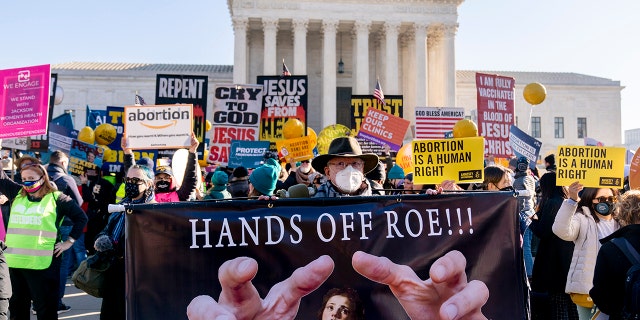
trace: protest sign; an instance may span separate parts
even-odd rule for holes
[[[308,160],[314,157],[312,141],[312,137],[307,136],[303,136],[303,137],[291,139],[284,140],[280,140],[276,142],[276,146],[278,153],[279,158],[284,158],[287,162]]]
[[[216,84],[214,92],[214,104],[213,117],[208,162],[223,165],[229,164],[230,146],[232,140],[254,141],[259,139],[260,114],[263,98],[263,89],[261,85],[228,85]]]
[[[639,189],[640,187],[640,148],[637,149],[635,153],[631,161],[630,160],[629,177],[629,185],[631,189]]]
[[[242,166],[246,168],[255,168],[260,166],[266,152],[269,151],[269,141],[243,141],[235,140],[231,142],[229,163],[228,166],[235,168],[239,166]]]
[[[412,140],[414,184],[439,184],[446,180],[453,180],[457,182],[470,183],[483,181],[484,157],[484,139],[481,137],[435,140]]]
[[[625,157],[626,149],[618,147],[573,146],[559,146],[556,153],[557,175],[557,186],[567,186],[576,181],[580,181],[585,187],[606,188],[616,187],[621,188],[623,184]]]
[[[158,74],[156,77],[156,90],[155,105],[183,104],[186,105],[190,104],[193,106],[192,119],[192,123],[191,127],[196,136],[196,138],[200,143],[197,150],[198,158],[201,159],[204,153],[204,143],[206,128],[206,118],[208,90],[208,76],[196,75],[178,75]]]
[[[358,137],[360,137],[374,142],[381,145],[388,145],[391,150],[397,151],[401,147],[406,131],[410,125],[410,121],[404,119],[374,108],[368,108],[364,119],[358,132]]]
[[[101,170],[103,155],[104,151],[103,148],[74,139],[72,141],[69,153],[69,166],[67,171],[72,175],[79,176],[88,172],[91,171],[95,174]]]
[[[192,127],[192,105],[157,105],[135,106],[126,106],[124,112],[124,126],[127,137],[128,147],[134,149],[177,149],[190,146]]]
[[[307,113],[308,81],[307,76],[257,76],[257,83],[263,86],[263,102],[260,120],[260,133],[259,140],[267,140],[273,142],[284,139],[282,132],[283,125],[289,118],[295,118],[299,120],[307,127]]]
[[[58,125],[53,123],[49,125],[49,147],[51,151],[60,150],[66,154],[70,153],[72,141],[77,138],[77,131],[67,127]]]
[[[367,319],[409,319],[388,286],[375,283],[356,272],[351,263],[354,252],[359,251],[386,257],[395,263],[409,266],[421,279],[429,279],[429,268],[435,260],[451,250],[459,250],[467,259],[466,273],[469,280],[482,280],[489,289],[489,300],[481,310],[488,319],[525,319],[526,285],[516,216],[517,200],[510,193],[483,192],[458,194],[304,199],[282,199],[272,202],[240,200],[216,202],[210,201],[133,205],[126,218],[127,319],[186,319],[186,307],[195,296],[206,294],[218,299],[220,291],[217,269],[226,261],[242,256],[254,258],[258,264],[257,276],[251,280],[261,297],[265,297],[271,286],[288,278],[294,270],[326,254],[336,263],[332,273],[320,287],[301,299],[296,319],[316,319],[318,310],[322,309],[322,297],[331,288],[354,287],[363,303]]]
[[[415,112],[415,139],[439,139],[448,138],[446,133],[451,133],[452,137],[452,129],[456,122],[464,118],[465,113],[464,108],[451,108],[429,107],[416,107]]]
[[[399,95],[385,95],[385,105],[381,104],[373,95],[351,95],[351,136],[355,136],[361,146],[363,153],[373,153],[378,155],[382,155],[384,149],[383,145],[374,142],[357,136],[368,109],[372,108],[386,112],[397,117],[403,118],[403,96]]]
[[[497,157],[508,158],[512,156],[511,146],[509,142],[510,127],[514,124],[514,92],[515,82],[514,78],[488,74],[476,73],[477,101],[477,108],[479,135],[485,137],[485,154]]]
[[[27,150],[29,147],[29,139],[25,137],[24,137],[19,138],[7,139],[2,139],[2,147],[6,149]]]
[[[530,165],[532,168],[535,167],[542,144],[542,142],[530,136],[516,126],[512,124],[510,131],[509,140],[513,153],[518,157],[523,156],[530,160]]]
[[[35,66],[11,69],[0,70],[0,83],[3,87],[0,91],[0,139],[31,136],[36,135],[46,135],[49,116],[49,101],[51,74],[50,69],[50,65]]]

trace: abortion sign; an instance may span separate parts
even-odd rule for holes
[[[513,154],[509,141],[511,124],[514,125],[514,92],[515,82],[514,78],[488,74],[476,73],[477,101],[477,107],[479,135],[485,137],[485,154],[497,157],[508,158]]]
[[[0,91],[0,139],[22,137],[37,135],[46,135],[47,129],[49,112],[50,74],[50,65],[36,66],[12,69],[0,70],[0,84],[2,87]]]

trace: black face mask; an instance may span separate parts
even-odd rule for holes
[[[133,199],[137,197],[141,194],[138,184],[129,183],[125,183],[125,196],[130,199]]]
[[[499,189],[501,191],[514,191],[514,188],[512,186],[509,186]]]
[[[606,216],[610,215],[612,210],[613,204],[608,202],[599,202],[601,203],[594,204],[593,209],[598,213],[604,216]]]
[[[156,182],[155,186],[156,188],[156,192],[161,193],[165,193],[170,191],[170,187],[171,183],[170,181],[165,181],[164,180]]]

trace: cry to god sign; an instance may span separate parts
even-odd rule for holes
[[[577,146],[559,146],[557,152],[557,186],[567,186],[576,181],[578,181],[586,187],[604,188],[611,187],[617,187],[621,188],[623,184],[626,149],[615,147]]]
[[[136,149],[177,149],[190,146],[191,136],[193,128],[193,108],[191,104],[177,104],[171,105],[131,106],[126,106],[124,110],[124,130],[127,136],[127,144],[129,148]]]
[[[414,184],[439,184],[446,180],[452,180],[465,183],[482,182],[483,178],[484,158],[484,138],[479,137],[439,140],[412,140]]]

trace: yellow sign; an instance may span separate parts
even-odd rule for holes
[[[303,136],[303,137],[291,139],[284,140],[280,140],[276,141],[276,147],[280,158],[285,158],[287,162],[294,161],[299,161],[308,160],[313,158],[313,138],[308,136]]]
[[[484,137],[472,137],[470,138],[436,140],[416,140],[412,141],[413,160],[413,181],[417,184],[439,184],[446,180],[452,180],[463,183],[479,182],[483,182],[484,158]]]
[[[557,152],[557,186],[568,186],[573,182],[578,181],[586,187],[604,188],[613,187],[617,187],[621,188],[623,184],[626,149],[618,147],[576,146],[559,146]]]

